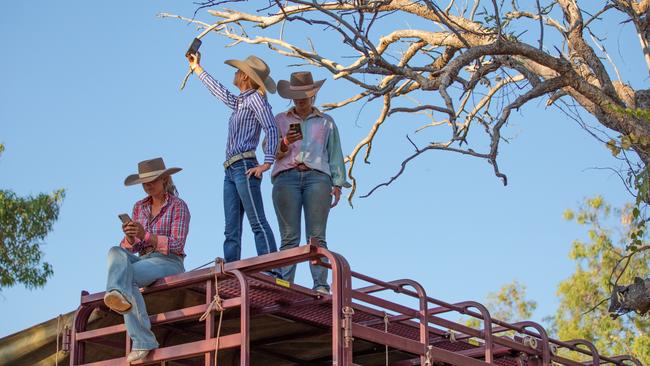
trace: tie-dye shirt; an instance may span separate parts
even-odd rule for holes
[[[314,108],[312,113],[304,120],[295,113],[294,108],[275,116],[277,126],[282,136],[287,134],[290,124],[300,123],[303,139],[297,141],[290,145],[285,155],[275,161],[272,173],[272,177],[286,170],[294,168],[300,164],[327,174],[332,178],[333,185],[341,187],[350,187],[351,185],[346,181],[345,166],[338,129],[332,117]]]

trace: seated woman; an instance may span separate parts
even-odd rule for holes
[[[171,178],[172,174],[177,173],[181,168],[166,168],[162,158],[149,159],[138,164],[138,174],[129,175],[124,182],[126,186],[141,184],[147,196],[134,205],[132,219],[123,223],[122,228],[125,235],[119,246],[112,247],[108,254],[108,271],[106,293],[103,301],[111,309],[123,315],[126,329],[132,340],[132,350],[126,359],[131,362],[145,358],[151,350],[159,346],[152,331],[144,300],[138,288],[147,286],[160,278],[184,272],[184,248],[189,228],[190,214],[187,205],[180,199]]]
[[[276,122],[280,131],[283,136],[272,173],[273,190],[272,195],[281,235],[281,251],[298,246],[301,233],[301,212],[304,212],[307,239],[315,237],[319,246],[327,248],[326,237],[326,226],[329,212],[339,201],[342,187],[351,187],[345,178],[345,168],[338,129],[331,116],[323,113],[313,106],[316,94],[325,80],[314,82],[310,72],[296,72],[291,74],[290,81],[281,80],[276,87],[281,97],[293,100],[295,106],[276,116]],[[314,284],[313,289],[322,293],[329,294],[330,287],[327,282],[327,269],[321,266],[310,264]],[[283,279],[293,282],[296,265],[285,267],[281,274]]]

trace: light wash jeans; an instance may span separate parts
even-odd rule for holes
[[[260,178],[246,176],[246,171],[258,165],[256,159],[242,159],[229,166],[225,171],[223,196],[225,224],[224,258],[226,262],[238,261],[241,257],[241,245],[243,216],[245,212],[253,232],[258,255],[266,254],[278,251],[273,233],[265,217],[262,197],[260,188],[261,182]]]
[[[158,348],[158,343],[152,331],[143,296],[139,291],[139,287],[146,287],[158,279],[171,275],[184,272],[183,258],[174,254],[166,255],[157,252],[153,252],[140,257],[116,245],[108,251],[108,271],[106,291],[117,290],[132,304],[132,308],[123,314],[125,326],[128,334],[132,340],[132,349],[147,350]]]
[[[326,228],[328,216],[330,210],[332,183],[331,179],[327,174],[314,170],[303,172],[292,169],[280,173],[273,178],[273,200],[281,235],[281,250],[298,247],[301,236],[301,212],[304,208],[305,224],[305,231],[307,240],[311,237],[316,238],[319,246],[327,248],[326,237]],[[322,266],[309,264],[314,284],[313,289],[323,288],[329,290],[330,288],[327,282],[328,270]],[[290,282],[294,282],[296,264],[282,268],[281,274],[282,278]]]

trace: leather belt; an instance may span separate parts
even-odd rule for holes
[[[308,166],[303,163],[301,163],[294,167],[294,169],[295,169],[302,172],[309,171],[313,170],[313,169],[308,167]]]
[[[224,168],[228,168],[231,165],[240,160],[248,158],[256,158],[256,156],[255,151],[251,150],[252,151],[247,151],[233,156],[223,163]]]

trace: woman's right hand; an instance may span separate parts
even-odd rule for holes
[[[130,244],[132,244],[136,242],[136,240],[135,236],[133,236],[129,235],[130,229],[129,227],[131,223],[130,221],[129,221],[122,224],[122,229],[125,236],[127,240]]]
[[[189,65],[193,72],[197,67],[201,67],[200,64],[201,56],[200,52],[195,53],[197,54],[189,54],[188,53],[187,58],[189,62]]]
[[[299,140],[302,138],[302,134],[300,132],[290,131],[289,132],[285,137],[285,143],[288,145],[290,145]]]

